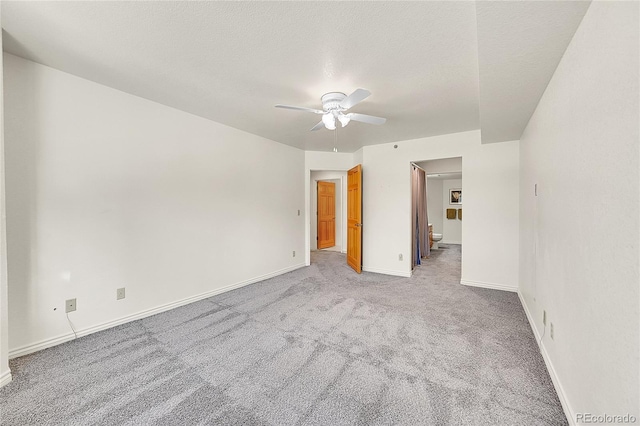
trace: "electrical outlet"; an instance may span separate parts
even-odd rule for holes
[[[296,253],[294,250],[293,252],[293,257],[297,256],[296,255]]]
[[[550,323],[550,337],[553,341],[554,337],[554,328],[553,323]]]
[[[125,297],[125,288],[121,288],[117,289],[117,300],[124,299]]]
[[[70,299],[66,300],[65,305],[65,312],[67,313],[71,312],[76,311],[77,306],[76,303],[76,299],[74,298],[72,299]]]
[[[546,310],[543,310],[543,325],[545,325],[546,327],[547,319]]]
[[[403,254],[400,253],[398,257],[398,260],[401,261],[403,260]]]

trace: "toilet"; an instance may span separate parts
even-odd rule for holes
[[[431,249],[438,249],[438,242],[442,240],[443,234],[433,233],[432,236],[433,245],[432,245]]]

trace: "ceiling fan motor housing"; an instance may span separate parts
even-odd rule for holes
[[[323,106],[323,110],[328,112],[333,111],[341,111],[340,103],[347,97],[344,93],[338,92],[330,92],[323,95],[321,99]]]

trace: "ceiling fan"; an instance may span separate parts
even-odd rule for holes
[[[324,127],[330,130],[336,130],[336,119],[340,122],[343,128],[352,120],[370,124],[382,125],[386,122],[385,118],[362,114],[354,113],[345,113],[345,112],[371,95],[371,92],[365,89],[359,88],[348,96],[340,92],[332,92],[324,94],[321,98],[322,104],[322,110],[278,104],[274,107],[289,109],[306,111],[322,115],[322,120],[310,130],[315,131]]]

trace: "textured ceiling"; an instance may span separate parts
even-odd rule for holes
[[[483,143],[499,142],[519,139],[567,47],[591,2],[535,1],[477,2],[477,17],[479,52],[481,130]]]
[[[18,56],[270,139],[307,150],[332,150],[333,131],[308,132],[320,117],[309,113],[273,108],[277,103],[319,108],[321,95],[330,91],[351,92],[361,86],[373,94],[351,111],[388,118],[382,127],[353,122],[339,132],[339,150],[351,152],[368,145],[457,132],[481,128],[494,141],[521,132],[556,66],[588,3],[571,2],[541,2],[535,22],[511,1],[495,7],[478,2],[478,25],[474,2],[20,2],[2,1],[5,50]],[[499,117],[514,99],[499,83],[502,79],[536,89],[523,92],[517,101],[526,106],[501,122]],[[506,61],[515,50],[520,55],[545,64],[516,74]],[[511,43],[506,42],[520,21],[528,27]],[[548,18],[560,36],[547,38]],[[516,43],[523,43],[524,48],[518,52]]]

